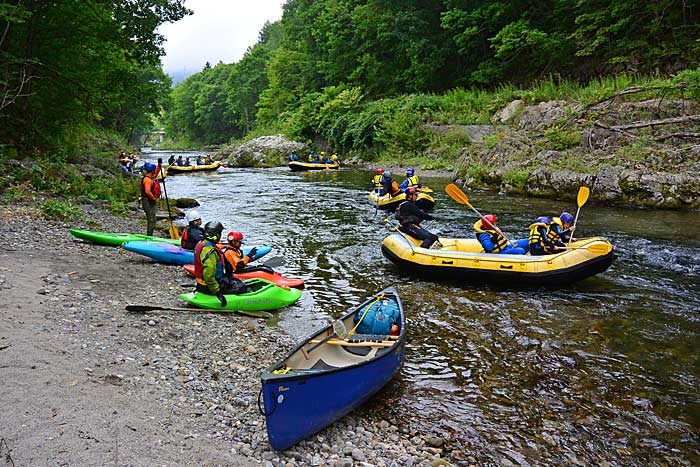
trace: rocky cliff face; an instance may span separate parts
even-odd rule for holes
[[[286,163],[286,157],[293,149],[299,153],[306,150],[306,144],[297,142],[288,139],[282,135],[273,135],[260,137],[249,141],[239,146],[231,146],[222,148],[219,154],[222,161],[230,166],[239,167],[269,167],[282,165]]]
[[[674,209],[700,209],[700,181],[697,176],[700,167],[700,103],[688,100],[652,100],[618,103],[610,99],[587,108],[576,102],[556,101],[527,105],[522,101],[514,101],[493,115],[490,131],[483,128],[463,151],[463,155],[456,165],[453,176],[466,187],[516,192],[539,196],[566,198],[575,197],[579,186],[591,187],[591,198],[615,204]]]

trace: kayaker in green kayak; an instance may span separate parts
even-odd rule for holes
[[[226,273],[224,253],[218,246],[224,226],[219,221],[211,221],[206,224],[204,229],[205,239],[198,243],[195,248],[194,258],[195,262],[196,291],[202,293],[216,296],[219,300],[222,307],[226,307],[227,302],[225,294],[238,294],[245,293],[246,287],[242,280],[237,279]]]

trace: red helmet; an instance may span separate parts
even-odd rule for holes
[[[413,195],[417,194],[418,192],[416,188],[412,186],[411,187],[407,187],[405,191],[406,196]]]
[[[483,228],[488,229],[492,228],[492,225],[495,225],[497,221],[497,216],[492,214],[488,214],[483,217],[481,224]]]
[[[243,239],[243,234],[240,232],[236,231],[232,231],[227,234],[227,239],[229,242],[236,241],[242,241]]]
[[[382,175],[380,174],[384,174],[384,169],[382,168],[378,168],[376,172],[376,173]]]

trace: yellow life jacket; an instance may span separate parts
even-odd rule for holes
[[[545,238],[542,232],[538,227],[544,227],[544,235],[548,234],[549,225],[545,223],[541,222],[530,224],[529,229],[529,244],[531,247],[535,245],[539,245],[546,253],[553,253],[549,245],[545,242]]]
[[[559,226],[559,229],[563,230],[563,226],[562,222],[559,217],[552,218],[552,223],[548,226],[547,233],[547,237],[551,244],[555,244],[561,241],[561,238],[555,226]]]
[[[408,181],[407,186],[408,187],[417,187],[420,182],[418,176],[414,175],[413,176],[407,177],[406,180]]]
[[[376,174],[373,178],[372,182],[375,190],[382,190],[383,186],[383,175],[381,174]]]
[[[485,229],[482,227],[481,218],[474,223],[474,229],[477,240],[479,239],[479,235],[484,233],[488,234],[491,240],[494,245],[494,249],[489,253],[497,253],[505,249],[508,245],[506,238],[501,235],[493,229]]]

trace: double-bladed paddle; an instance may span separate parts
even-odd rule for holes
[[[274,317],[274,315],[266,311],[244,310],[220,310],[196,308],[173,307],[169,307],[150,305],[137,305],[129,304],[124,307],[128,311],[138,313],[145,313],[151,311],[177,311],[188,312],[211,313],[236,313],[258,318],[268,319]]]

